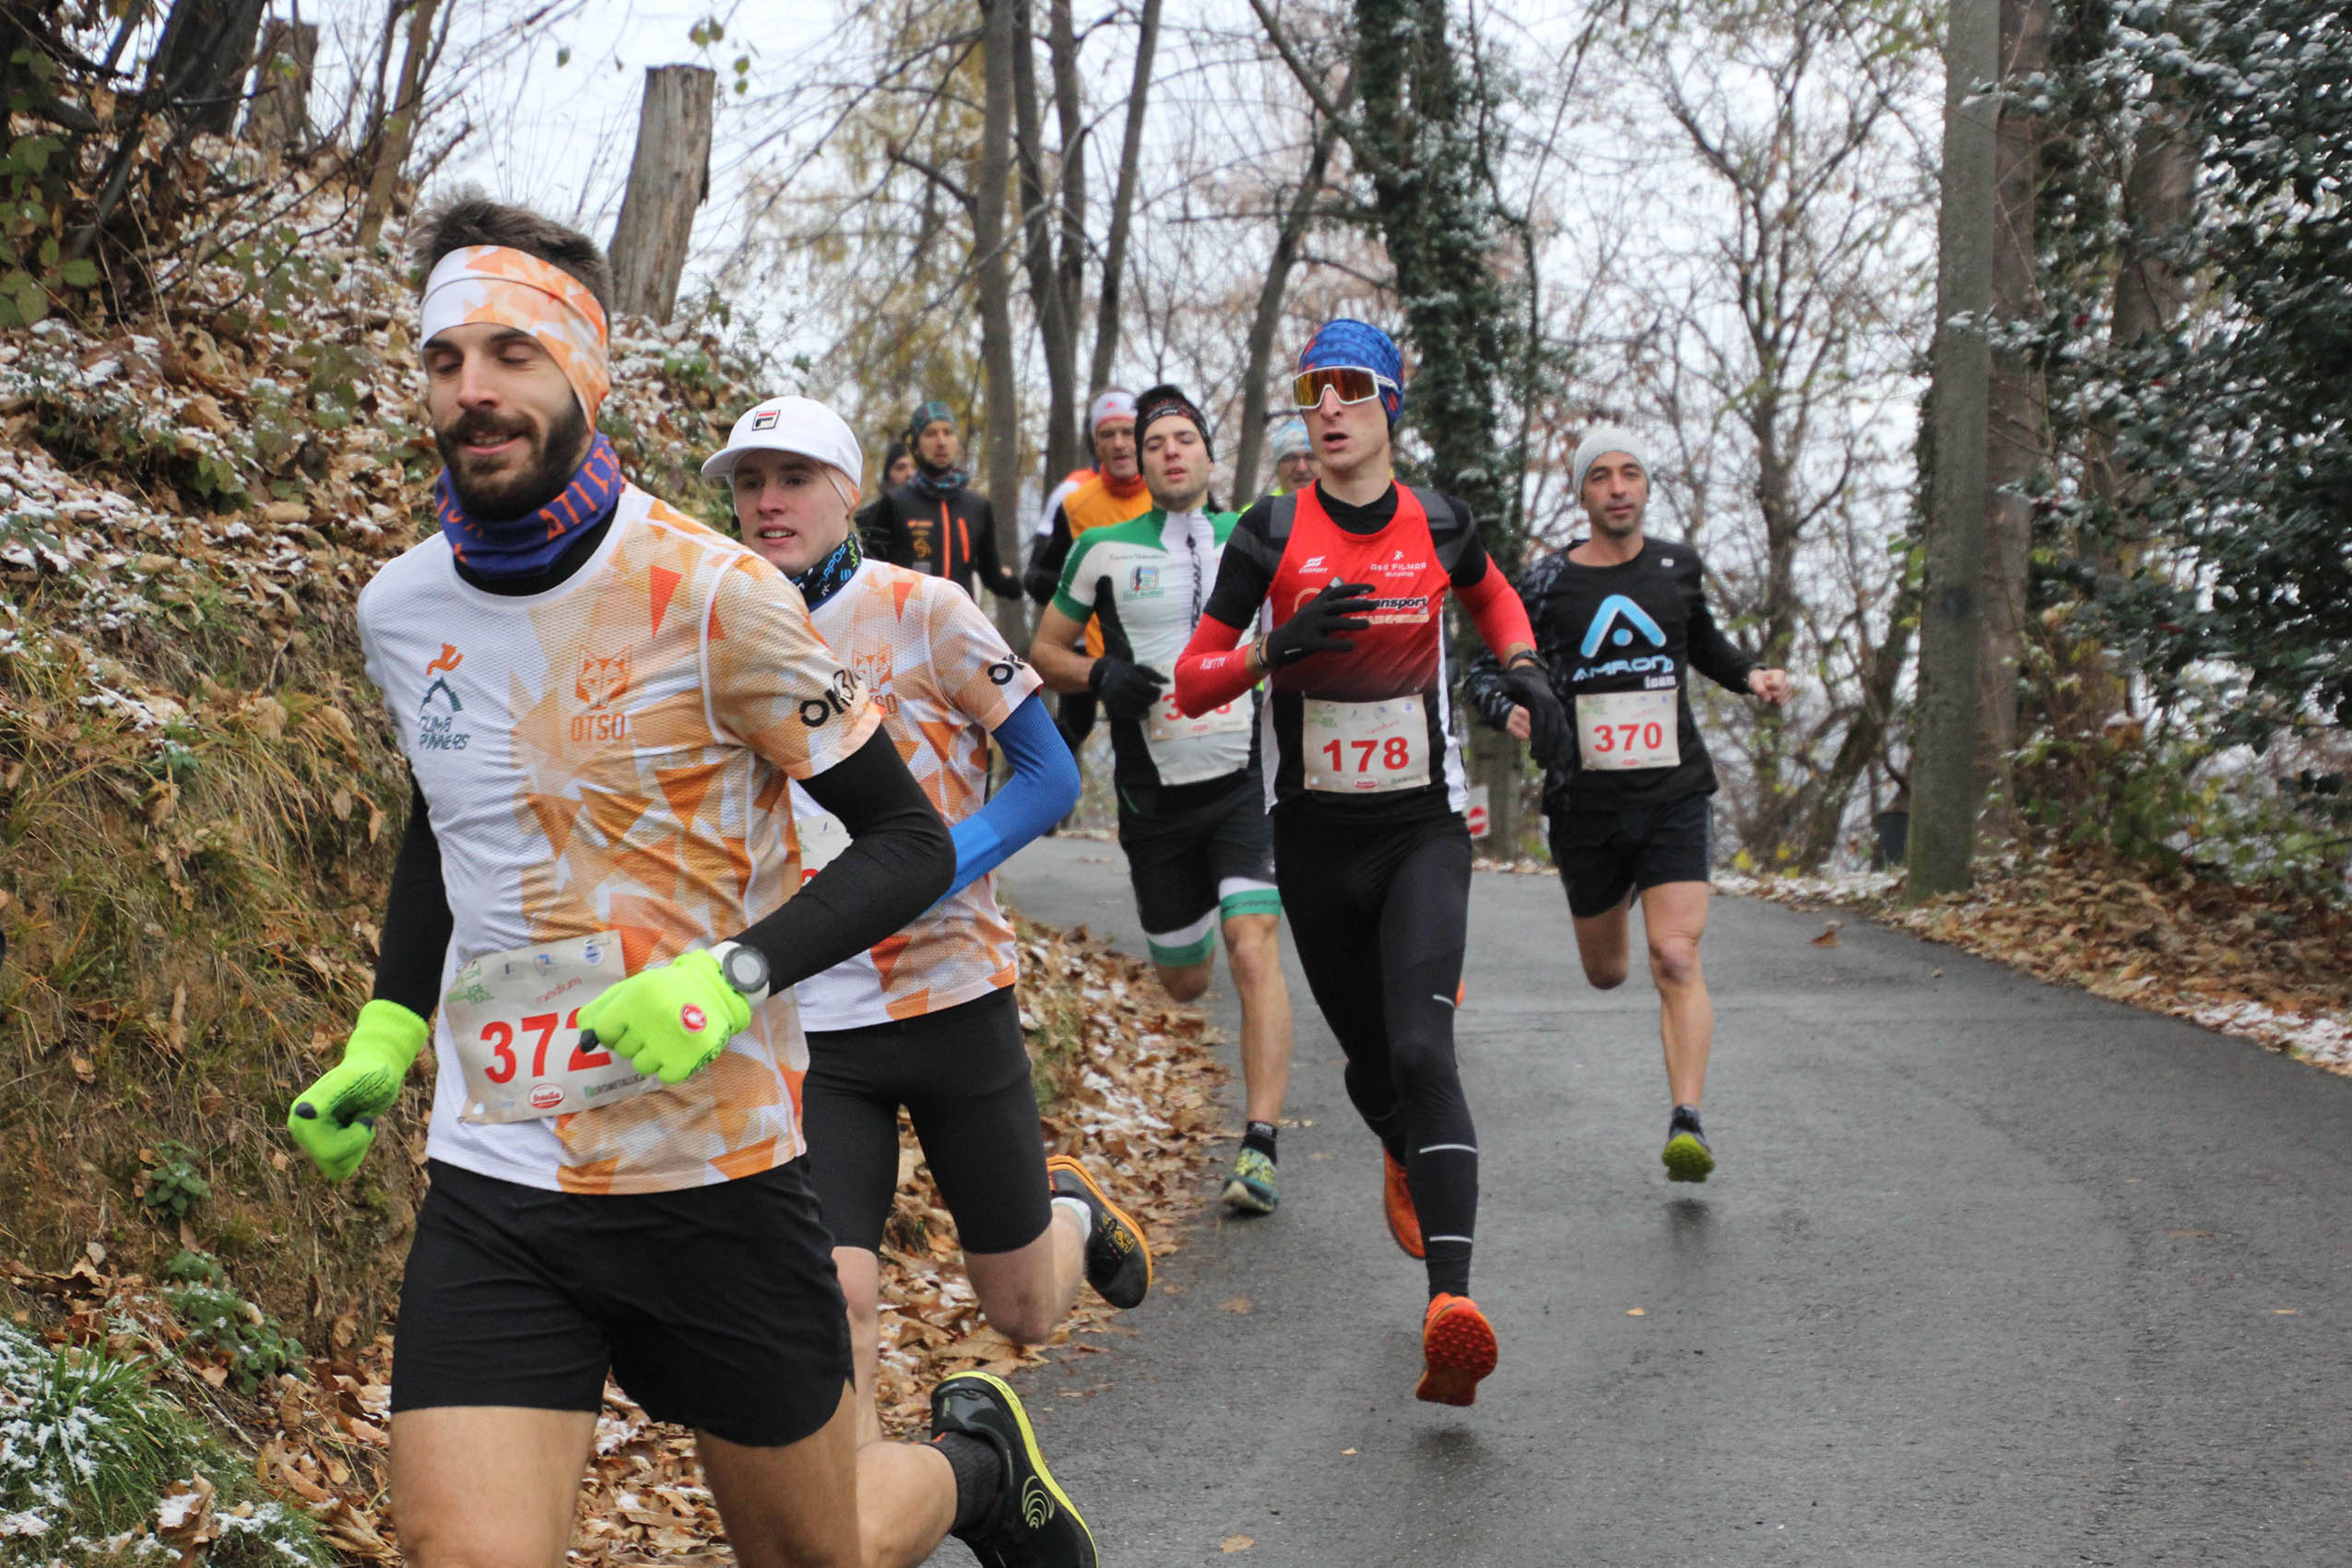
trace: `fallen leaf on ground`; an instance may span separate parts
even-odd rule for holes
[[[1219,1310],[1237,1315],[1248,1315],[1252,1310],[1252,1303],[1247,1295],[1237,1295],[1219,1304]]]
[[[1247,1550],[1255,1544],[1254,1538],[1244,1535],[1234,1535],[1226,1538],[1220,1543],[1221,1550],[1228,1554]]]

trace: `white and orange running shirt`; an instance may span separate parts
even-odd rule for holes
[[[630,973],[731,936],[776,909],[801,883],[790,849],[787,780],[819,774],[861,747],[881,719],[865,689],[817,636],[797,589],[763,559],[632,486],[594,557],[561,585],[533,596],[499,596],[464,583],[439,535],[389,562],[360,595],[358,618],[368,666],[429,807],[454,926],[442,987],[470,960],[568,937],[610,933]],[[486,1126],[460,1121],[467,1094],[443,1010],[433,1034],[439,1067],[428,1154],[490,1177],[544,1188],[619,1195],[682,1189],[766,1172],[803,1151],[797,1105],[807,1050],[792,996],[773,996],[715,1063],[685,1082],[568,1115]]]
[[[942,818],[951,825],[975,813],[986,802],[990,763],[990,733],[1043,685],[1035,671],[1011,650],[983,610],[951,582],[868,559],[838,591],[810,613],[825,640],[850,666],[882,716],[883,728]],[[979,878],[890,937],[798,986],[803,1023],[815,1032],[849,1029],[933,1013],[1016,984],[1018,971],[1015,934],[995,900],[992,875]],[[792,808],[802,877],[812,876],[846,840],[839,826],[795,785]]]

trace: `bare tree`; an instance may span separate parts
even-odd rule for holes
[[[609,253],[617,309],[667,324],[674,312],[680,278],[691,242],[696,211],[707,198],[716,72],[695,65],[675,65],[646,69],[635,153]]]

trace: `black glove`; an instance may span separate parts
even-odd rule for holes
[[[1369,584],[1347,584],[1335,581],[1264,637],[1262,650],[1265,666],[1271,672],[1318,653],[1353,651],[1353,643],[1334,633],[1360,631],[1368,628],[1369,620],[1350,613],[1362,607],[1358,602],[1373,592]]]
[[[1528,713],[1530,721],[1529,750],[1537,762],[1547,769],[1564,764],[1571,759],[1575,743],[1571,726],[1548,678],[1546,667],[1537,660],[1522,659],[1505,672],[1505,682],[1517,703]]]
[[[1106,655],[1096,658],[1088,674],[1088,685],[1112,718],[1125,722],[1142,721],[1160,699],[1166,678],[1157,671],[1119,658]]]

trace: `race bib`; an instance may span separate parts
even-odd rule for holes
[[[1670,688],[1648,690],[1579,694],[1575,701],[1581,764],[1591,771],[1629,771],[1675,767],[1679,762],[1678,691]]]
[[[1377,701],[1342,702],[1308,698],[1304,701],[1302,722],[1305,784],[1309,790],[1346,794],[1377,793],[1427,786],[1432,775],[1426,710],[1420,697],[1407,696]]]
[[[800,851],[801,881],[804,885],[847,849],[851,838],[839,819],[828,812],[810,807],[806,811],[795,810],[794,825]]]
[[[459,1119],[468,1124],[499,1124],[567,1114],[624,1100],[661,1085],[659,1079],[641,1074],[626,1060],[601,1049],[581,1049],[578,1009],[627,975],[618,937],[607,931],[479,958],[460,967],[442,1006],[465,1078],[467,1101]]]
[[[1147,722],[1147,739],[1156,745],[1250,730],[1253,721],[1252,702],[1247,695],[1195,717],[1187,717],[1179,710],[1172,686],[1153,706]]]

